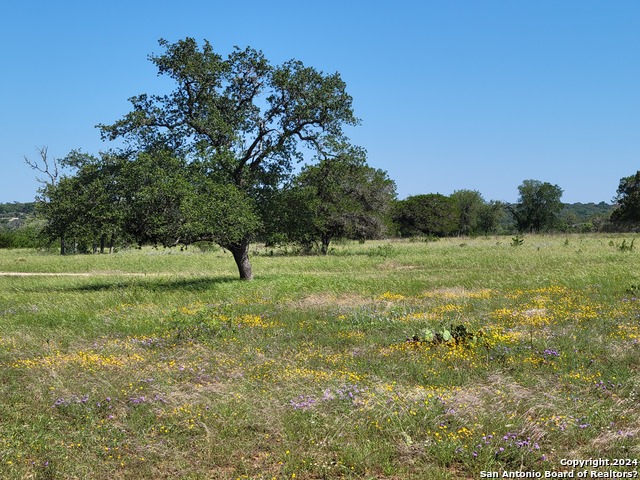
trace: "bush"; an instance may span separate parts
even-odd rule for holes
[[[40,248],[44,246],[46,242],[40,237],[41,226],[34,223],[30,223],[16,228],[8,228],[0,231],[0,248]]]

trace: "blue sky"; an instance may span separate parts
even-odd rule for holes
[[[318,2],[268,1],[120,1],[98,2],[21,0],[0,5],[0,202],[33,200],[38,185],[22,157],[37,158],[36,147],[47,146],[51,157],[62,157],[76,147],[92,154],[110,147],[101,141],[95,124],[113,122],[129,111],[128,98],[139,93],[167,93],[172,85],[159,77],[146,55],[161,52],[157,39],[177,40],[187,36],[209,40],[218,52],[227,55],[235,45],[258,48],[275,64],[293,58],[327,72],[339,71],[346,82],[362,125],[348,131],[353,142],[367,148],[370,165],[387,170],[397,184],[399,196],[472,189],[480,191],[486,200],[516,201],[518,184],[529,178],[560,185],[565,203],[611,201],[621,178],[640,170],[640,1],[547,0],[329,1]]]

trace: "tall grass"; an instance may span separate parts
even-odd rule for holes
[[[256,246],[252,259],[256,279],[250,283],[237,280],[232,258],[224,252],[142,250],[106,255],[62,257],[24,250],[0,251],[0,272],[73,273],[78,275],[0,276],[0,477],[14,478],[479,478],[481,471],[560,471],[562,458],[637,458],[640,452],[640,409],[638,402],[640,355],[639,253],[618,247],[631,236],[584,236],[527,236],[518,247],[507,237],[408,242],[390,241],[339,245],[328,257],[290,256]],[[615,467],[628,472],[637,467]]]

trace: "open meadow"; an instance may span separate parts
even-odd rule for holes
[[[261,248],[252,252],[255,281],[241,282],[231,255],[222,251],[133,249],[109,255],[60,256],[25,250],[0,250],[0,272],[76,274],[72,275],[0,276],[0,478],[129,479],[134,478],[251,479],[476,479],[485,471],[563,472],[575,469],[561,465],[563,459],[630,459],[632,464],[587,469],[633,473],[640,449],[640,253],[631,243],[632,235],[528,236],[517,246],[511,237],[346,243],[337,245],[330,256],[289,256]]]

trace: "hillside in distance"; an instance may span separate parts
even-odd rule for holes
[[[582,203],[564,204],[564,207],[560,215],[565,218],[571,218],[575,220],[574,223],[583,223],[595,217],[604,217],[608,218],[615,207],[615,205],[604,202],[598,203]]]
[[[35,213],[35,202],[22,203],[18,202],[13,202],[9,203],[0,203],[0,227],[19,227],[27,218]]]

